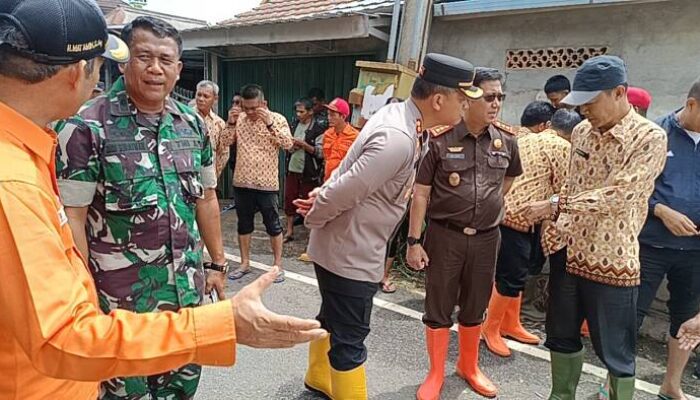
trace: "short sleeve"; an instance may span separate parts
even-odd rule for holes
[[[102,128],[95,124],[88,123],[78,117],[57,123],[59,145],[57,151],[56,169],[58,182],[63,202],[67,207],[84,207],[90,204],[96,191],[97,184],[101,179],[100,142]]]

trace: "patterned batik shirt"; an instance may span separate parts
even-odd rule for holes
[[[560,210],[557,226],[567,242],[567,272],[600,283],[615,286],[637,286],[640,282],[639,244],[637,239],[648,212],[648,200],[654,189],[654,182],[663,170],[667,151],[667,140],[665,132],[659,126],[631,110],[617,125],[605,132],[595,131],[587,120],[575,127],[572,137],[572,149],[569,175],[561,193]]]
[[[105,312],[117,308],[141,312],[176,309],[200,304],[204,287],[201,240],[196,220],[196,201],[203,197],[203,191],[216,186],[213,153],[205,129],[192,109],[169,98],[162,114],[153,118],[138,112],[128,97],[122,77],[107,94],[89,103],[74,117],[58,123],[59,143],[57,158],[57,171],[62,199],[66,207],[88,207],[86,231],[89,249],[89,265],[99,293],[100,306]]]
[[[208,132],[215,158],[216,174],[217,178],[219,177],[226,166],[230,156],[230,146],[221,146],[221,139],[224,130],[229,129],[226,122],[211,110],[208,115],[204,116],[199,113],[198,114],[203,120]]]
[[[530,232],[531,226],[522,211],[523,207],[532,202],[547,200],[553,195],[559,193],[565,180],[569,163],[570,143],[557,135],[554,131],[548,130],[539,133],[535,133],[526,128],[521,128],[517,136],[517,140],[520,152],[520,156],[524,173],[515,179],[511,188],[505,198],[505,207],[506,211],[503,225],[521,232]]]
[[[271,111],[272,119],[272,126],[269,130],[262,119],[252,120],[242,113],[233,129],[226,129],[222,136],[220,145],[229,146],[235,142],[237,146],[236,151],[236,162],[234,174],[234,187],[271,192],[277,192],[279,188],[279,167],[280,149],[289,150],[294,144],[286,118],[280,114]]]

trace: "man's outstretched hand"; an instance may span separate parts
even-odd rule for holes
[[[252,283],[246,286],[232,298],[233,311],[236,330],[237,343],[256,348],[288,348],[303,343],[324,338],[328,333],[320,327],[320,323],[316,320],[302,319],[290,316],[276,314],[267,309],[262,302],[261,297],[265,290],[272,285],[278,273],[278,268],[275,267]]]

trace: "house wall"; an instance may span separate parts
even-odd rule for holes
[[[700,8],[695,0],[675,0],[666,2],[616,6],[601,6],[579,9],[456,20],[436,19],[433,23],[429,41],[429,50],[465,58],[476,65],[494,67],[506,72],[508,98],[503,110],[503,119],[510,123],[518,123],[521,112],[528,103],[544,96],[541,90],[547,78],[560,73],[573,79],[574,69],[506,70],[506,52],[510,49],[527,49],[531,48],[608,46],[608,54],[620,55],[627,62],[631,85],[644,87],[652,93],[654,100],[648,116],[656,117],[681,106],[691,84],[700,74],[700,24]]]

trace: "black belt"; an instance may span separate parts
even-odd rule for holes
[[[463,234],[469,236],[473,236],[478,234],[487,233],[492,231],[498,228],[498,226],[493,227],[485,229],[477,229],[460,225],[449,221],[443,220],[431,219],[430,221],[447,229],[455,231]]]

